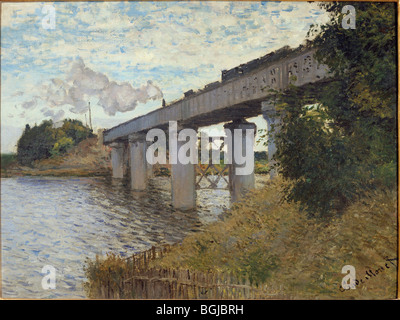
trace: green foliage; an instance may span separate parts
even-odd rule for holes
[[[254,154],[254,159],[255,161],[259,161],[268,160],[267,152],[265,151],[255,151]]]
[[[356,9],[356,29],[343,29],[341,25],[341,10],[345,3],[324,3],[320,5],[331,13],[331,21],[326,25],[311,28],[309,35],[317,34],[311,45],[317,48],[316,57],[318,61],[327,65],[332,73],[331,81],[317,87],[313,85],[308,88],[298,88],[291,86],[287,92],[277,94],[277,108],[283,119],[275,136],[278,149],[275,159],[282,175],[290,181],[286,189],[285,200],[297,202],[312,215],[324,215],[340,211],[365,192],[378,186],[395,186],[396,172],[393,168],[397,165],[396,96],[396,63],[395,4],[351,3]]]
[[[16,154],[11,153],[9,154],[1,154],[1,169],[5,169],[6,170],[11,164],[15,162],[16,158]]]
[[[19,163],[23,165],[31,165],[33,161],[38,160],[43,158],[47,158],[51,156],[51,151],[55,142],[55,140],[52,134],[52,126],[53,124],[51,120],[49,121],[45,120],[39,126],[35,125],[32,129],[27,125],[21,137],[18,142],[17,147],[17,158]]]
[[[64,120],[64,123],[60,131],[65,132],[66,136],[72,139],[73,140],[75,145],[79,144],[82,141],[93,136],[92,130],[87,127],[85,127],[81,121],[68,119],[69,120]]]
[[[257,174],[269,174],[270,172],[270,168],[267,163],[263,163],[257,162],[255,164],[254,173]]]
[[[396,183],[396,179],[393,179],[393,177],[396,177],[397,173],[397,163],[396,163],[392,161],[392,162],[376,167],[373,173],[377,182],[380,182],[382,186],[392,188],[390,189],[395,190],[397,188]]]
[[[250,284],[257,286],[264,284],[271,274],[277,267],[277,257],[268,253],[265,247],[259,246],[255,246],[251,251],[243,253],[243,256],[238,259],[243,266],[241,270],[240,276],[249,279]]]
[[[85,139],[94,136],[91,129],[84,126],[80,121],[76,120],[66,119],[61,127],[54,129],[52,120],[44,120],[40,125],[36,125],[32,128],[27,124],[24,131],[17,144],[17,159],[20,164],[30,166],[32,165],[34,161],[59,155],[65,154],[72,146],[76,145]]]
[[[51,155],[54,156],[60,155],[66,153],[70,148],[74,146],[74,141],[72,138],[64,136],[57,140],[57,141],[54,145],[51,151]]]

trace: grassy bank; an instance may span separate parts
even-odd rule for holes
[[[4,155],[4,161],[7,165],[3,167],[3,154],[2,157],[2,169],[1,171],[2,177],[25,176],[98,176],[102,176],[110,174],[111,169],[110,158],[110,152],[108,148],[101,143],[97,137],[85,139],[77,145],[68,150],[66,154],[55,156],[45,159],[35,161],[31,167],[19,165],[15,156]]]
[[[293,298],[352,298],[379,299],[395,297],[397,271],[391,263],[386,261],[386,257],[397,258],[396,190],[378,191],[350,206],[340,217],[326,218],[309,218],[298,210],[296,205],[281,202],[280,190],[283,184],[279,180],[268,185],[264,189],[255,191],[243,201],[234,206],[224,220],[213,225],[205,232],[190,236],[161,260],[153,261],[154,265],[204,271],[232,272],[237,276],[248,277],[254,285],[265,285],[274,293]],[[367,270],[375,271],[386,263],[390,264],[384,270],[358,286],[356,290],[340,291],[341,280],[345,276],[341,272],[343,266],[352,264],[356,269],[356,279],[365,278]]]
[[[300,211],[296,205],[280,202],[282,182],[278,180],[261,189],[253,192],[243,201],[234,205],[223,220],[210,225],[206,231],[188,236],[182,243],[175,246],[162,258],[153,261],[149,264],[154,268],[189,270],[196,272],[230,273],[238,278],[249,279],[252,285],[265,288],[265,298],[280,297],[303,299],[380,299],[395,298],[396,286],[396,267],[386,259],[397,258],[396,195],[395,190],[380,190],[352,205],[340,216],[329,218],[310,218]],[[344,290],[339,287],[344,276],[341,272],[344,265],[351,265],[355,267],[357,280],[363,279],[355,290]],[[97,269],[109,265],[109,260],[97,261]],[[126,270],[123,260],[119,260],[117,269]],[[370,269],[375,275],[370,277],[366,274]],[[96,277],[91,276],[91,281],[96,281]]]

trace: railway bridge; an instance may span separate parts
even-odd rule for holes
[[[245,138],[247,130],[256,130],[255,124],[248,122],[247,118],[262,115],[267,122],[269,131],[272,124],[279,121],[274,105],[271,100],[274,90],[285,90],[291,84],[296,86],[317,85],[328,78],[328,70],[326,66],[317,63],[314,58],[314,49],[299,47],[295,50],[286,47],[231,69],[222,71],[221,80],[208,84],[204,88],[185,92],[182,98],[167,104],[163,102],[163,106],[158,109],[120,124],[103,132],[103,143],[111,147],[112,173],[114,179],[124,178],[124,165],[129,158],[131,186],[132,190],[146,190],[148,178],[152,176],[152,167],[146,159],[146,151],[150,147],[146,137],[149,131],[156,128],[168,132],[170,123],[176,123],[178,132],[187,128],[195,130],[204,127],[221,123],[225,123],[225,130],[241,130]],[[182,163],[178,162],[171,165],[172,204],[175,208],[184,210],[196,208],[196,176],[195,163]],[[229,187],[233,201],[239,199],[246,192],[254,187],[254,171],[248,174],[237,175],[235,169],[243,165],[233,158],[229,166]],[[228,146],[228,154],[231,154],[239,142],[243,151],[248,144],[254,144],[254,139],[234,139]],[[273,138],[268,142],[268,156],[271,161],[275,148]],[[177,148],[182,147],[186,142],[177,140]]]

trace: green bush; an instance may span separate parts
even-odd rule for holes
[[[375,182],[379,185],[392,189],[396,189],[397,187],[397,166],[396,162],[392,161],[392,162],[376,167],[374,173],[375,178]]]
[[[37,160],[48,158],[52,156],[65,154],[69,148],[76,145],[85,139],[90,138],[94,136],[92,130],[84,126],[81,121],[76,120],[66,119],[61,127],[55,129],[51,120],[44,120],[40,125],[36,125],[32,128],[27,124],[24,131],[17,144],[17,159],[19,164],[30,166]]]
[[[55,156],[63,154],[67,152],[70,148],[74,146],[74,142],[72,138],[63,136],[65,137],[61,137],[54,145],[51,151],[52,156]]]
[[[254,172],[257,174],[269,174],[270,172],[270,168],[267,163],[261,162],[256,162],[255,165]]]
[[[250,284],[258,286],[266,282],[266,281],[270,276],[272,272],[277,268],[277,258],[269,253],[266,248],[256,246],[249,252],[245,252],[239,260],[241,262],[242,266],[241,270],[243,270],[241,276],[244,278],[248,277]]]
[[[16,154],[11,153],[9,154],[1,154],[1,168],[3,169],[7,169],[9,165],[11,165],[16,159]]]
[[[331,23],[317,27],[311,26],[310,33],[317,36],[308,44],[316,49],[315,57],[318,63],[323,63],[329,67],[331,74],[330,81],[315,85],[296,87],[292,85],[284,92],[276,92],[276,106],[278,114],[282,120],[276,135],[277,152],[274,157],[280,172],[289,182],[285,194],[285,200],[297,202],[311,215],[326,215],[341,211],[368,190],[375,189],[377,184],[395,185],[397,157],[396,102],[396,51],[396,13],[394,4],[350,3],[356,7],[357,17],[357,30],[344,30],[341,25],[343,3],[334,2],[321,4],[331,15]]]
[[[52,122],[45,120],[39,126],[35,125],[32,129],[28,124],[26,127],[21,137],[18,142],[17,147],[17,159],[20,164],[30,166],[36,160],[47,158],[51,156],[51,151],[55,143],[55,139],[53,135]]]

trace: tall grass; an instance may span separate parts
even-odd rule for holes
[[[387,268],[376,277],[352,290],[345,291],[340,288],[343,276],[341,272],[343,265],[354,265],[357,279],[364,276],[366,271],[370,269],[375,270],[386,263],[386,258],[397,258],[397,215],[396,207],[397,193],[393,190],[380,190],[370,194],[362,200],[351,205],[343,214],[329,218],[312,218],[300,211],[298,207],[281,201],[282,181],[277,180],[261,190],[254,191],[250,196],[233,207],[223,221],[213,224],[207,231],[190,236],[163,258],[152,263],[163,267],[186,268],[191,270],[232,272],[237,276],[249,277],[253,285],[280,289],[278,295],[298,298],[373,299],[395,298],[397,272],[395,267]]]

